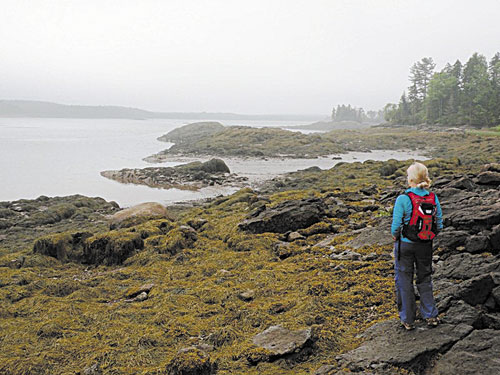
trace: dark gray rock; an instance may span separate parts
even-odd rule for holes
[[[465,281],[459,284],[458,289],[457,298],[461,299],[473,306],[480,304],[485,302],[493,288],[494,284],[492,277],[488,274],[484,274]]]
[[[482,328],[489,328],[497,330],[500,330],[500,314],[498,313],[494,313],[488,314],[490,313],[486,313],[482,314],[481,324]],[[500,331],[499,334],[500,336]]]
[[[369,227],[365,228],[353,233],[358,233],[355,238],[343,244],[355,249],[358,249],[365,246],[384,246],[392,244],[393,242],[392,236],[390,230],[391,218],[386,219],[381,221],[377,227]]]
[[[279,357],[299,351],[303,348],[312,344],[312,334],[310,328],[296,331],[291,331],[278,325],[279,326],[271,326],[264,331],[254,336],[253,343],[257,346],[266,349],[271,352],[273,356]]]
[[[483,252],[489,250],[490,244],[489,238],[487,236],[481,235],[473,235],[475,236],[471,236],[466,240],[465,245],[466,251],[472,253],[478,253]]]
[[[463,280],[468,279],[488,273],[493,272],[500,272],[500,259],[494,256],[475,255],[467,253],[461,253],[459,254],[455,254],[450,256],[437,267],[434,275],[434,279],[439,279],[443,278],[452,279],[459,279]]]
[[[492,296],[493,292],[492,292],[483,305],[486,309],[488,311],[495,311],[496,309],[497,304],[494,297]],[[500,309],[500,304],[499,306],[499,311]]]
[[[459,230],[454,230],[454,228],[445,228],[436,238],[435,242],[435,246],[449,250],[455,250],[459,246],[464,245],[469,236],[468,232]]]
[[[255,233],[262,233],[266,232],[285,233],[289,231],[294,231],[301,228],[306,228],[322,219],[325,215],[325,211],[326,207],[321,199],[315,198],[308,198],[310,199],[294,200],[285,201],[272,208],[265,208],[257,212],[252,213],[246,220],[238,224],[239,229]]]
[[[458,189],[463,189],[473,191],[476,187],[476,186],[472,180],[467,177],[463,177],[459,179],[453,181],[447,186]]]
[[[452,226],[458,229],[477,232],[491,227],[500,223],[500,202],[499,202],[490,206],[479,206],[475,205],[470,207],[466,207],[462,209],[457,209],[448,215],[444,220],[444,224],[447,226]]]
[[[474,328],[465,324],[454,325],[444,324],[432,329],[420,327],[413,331],[408,332],[401,328],[398,320],[389,320],[375,325],[368,329],[362,336],[367,340],[356,349],[341,356],[339,360],[340,367],[346,367],[353,371],[360,371],[380,366],[394,366],[407,368],[419,372],[426,368],[433,357],[447,350],[455,343],[470,333]]]
[[[477,176],[478,184],[490,185],[494,185],[495,186],[500,185],[500,172],[486,171],[481,173]]]
[[[432,375],[496,375],[500,374],[500,335],[498,331],[490,329],[484,330],[476,330],[467,337],[459,342],[448,352],[441,358],[437,362],[430,373]]]
[[[500,271],[498,272],[493,271],[493,272],[490,273],[495,284],[496,285],[500,285]]]
[[[498,306],[500,306],[500,286],[498,286],[492,290],[491,294],[495,301]]]
[[[490,236],[490,243],[492,251],[494,254],[498,254],[500,251],[500,225],[496,225],[496,226],[492,228],[492,232]]]
[[[481,324],[481,311],[474,307],[462,301],[458,301],[453,303],[451,307],[447,311],[442,319],[442,322],[455,325],[462,323],[478,328]]]

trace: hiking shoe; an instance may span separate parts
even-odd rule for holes
[[[406,329],[405,330],[409,331],[415,329],[415,326],[412,322],[412,324],[404,322],[405,321],[401,321],[402,326]]]
[[[431,327],[437,327],[440,322],[439,318],[437,317],[434,317],[426,319],[427,325]]]

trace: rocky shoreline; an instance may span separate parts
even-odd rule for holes
[[[340,163],[329,170],[311,169],[280,176],[257,189],[244,188],[235,193],[176,208],[152,205],[120,212],[117,205],[99,198],[71,197],[2,202],[0,212],[7,237],[0,237],[0,321],[3,350],[0,354],[0,372],[8,375],[30,371],[46,375],[56,368],[63,372],[104,374],[142,371],[172,375],[245,373],[250,375],[265,374],[441,374],[498,373],[500,302],[497,297],[500,286],[500,166],[494,163],[481,167],[462,163],[459,159],[426,161],[443,208],[445,228],[435,243],[434,266],[435,293],[443,324],[433,329],[420,324],[414,332],[406,332],[398,326],[393,290],[390,225],[392,203],[404,186],[404,171],[409,161]],[[18,345],[31,345],[32,349],[19,354]]]

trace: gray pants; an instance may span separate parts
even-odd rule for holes
[[[433,296],[433,291],[431,278],[432,270],[432,243],[410,243],[402,241],[400,250],[398,241],[395,245],[395,280],[397,300],[400,320],[410,324],[414,322],[416,313],[416,306],[413,281],[415,266],[417,277],[416,284],[420,297],[420,310],[421,314],[424,319],[436,317],[438,313]],[[398,260],[398,251],[400,252]]]

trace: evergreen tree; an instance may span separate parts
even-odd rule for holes
[[[493,117],[490,111],[490,100],[492,93],[491,82],[489,81],[488,66],[487,62],[484,56],[474,53],[465,66],[463,72],[463,102],[461,108],[461,112],[466,124],[477,126],[490,126],[493,122]]]
[[[490,103],[489,107],[492,114],[492,121],[493,125],[500,125],[500,53],[496,53],[490,62],[489,67],[489,73],[491,84],[491,88],[492,94],[490,99]]]
[[[435,73],[429,83],[428,94],[425,101],[426,117],[426,122],[432,124],[448,122],[447,120],[452,113],[452,106],[451,101],[453,94],[453,92],[457,85],[456,78],[449,73],[446,66],[443,71],[439,73]]]
[[[410,69],[410,85],[408,89],[408,97],[410,104],[409,106],[411,115],[409,121],[414,124],[421,122],[424,118],[425,112],[423,106],[424,101],[427,95],[428,87],[430,81],[432,77],[435,64],[432,58],[426,57],[413,65]]]

